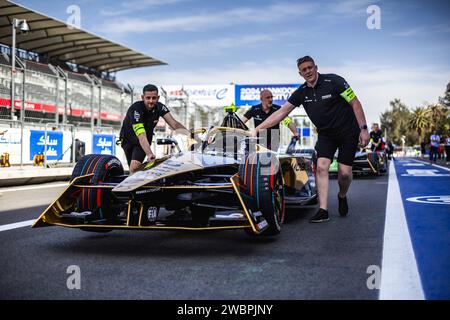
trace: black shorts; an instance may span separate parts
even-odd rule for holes
[[[122,144],[122,147],[126,156],[127,162],[130,167],[131,160],[135,160],[138,161],[142,163],[144,160],[146,156],[146,154],[140,145],[126,144]]]
[[[354,161],[355,155],[358,149],[359,137],[359,132],[350,132],[349,134],[345,134],[334,136],[321,135],[320,133],[318,136],[318,140],[316,144],[315,148],[317,152],[317,158],[324,157],[322,158],[327,158],[333,161],[336,150],[338,149],[338,155],[337,162],[345,165],[352,166]]]

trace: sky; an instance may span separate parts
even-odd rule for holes
[[[272,84],[303,83],[296,66],[296,59],[307,54],[314,58],[321,73],[334,73],[344,77],[353,89],[362,103],[368,123],[378,122],[380,114],[389,108],[389,102],[398,97],[411,109],[429,103],[436,103],[450,81],[450,1],[383,1],[349,0],[335,1],[313,0],[299,1],[241,0],[134,0],[126,1],[104,0],[60,0],[56,1],[14,0],[14,2],[63,21],[68,21],[73,13],[70,8],[75,5],[79,8],[81,28],[115,42],[168,63],[168,65],[134,69],[118,72],[116,76],[118,81],[140,87],[148,83],[159,85],[194,84]]]

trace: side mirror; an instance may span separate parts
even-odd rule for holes
[[[168,145],[175,146],[177,149],[179,155],[182,153],[177,141],[173,138],[159,138],[156,140],[156,144],[159,145]]]
[[[156,141],[157,145],[178,145],[178,142],[173,138],[158,138]]]

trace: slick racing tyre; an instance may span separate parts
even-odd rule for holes
[[[110,181],[114,177],[125,174],[121,163],[115,156],[92,154],[82,157],[77,163],[73,171],[71,181],[76,177],[94,173],[88,182],[94,185]],[[111,193],[111,189],[107,188],[83,188],[77,198],[77,212],[81,212],[88,211],[93,212],[87,218],[88,221],[107,219],[111,219],[115,217],[119,214],[119,208],[114,206],[114,202]]]
[[[240,190],[244,197],[243,197],[246,204],[253,212],[260,211],[268,224],[268,228],[263,231],[260,235],[275,235],[280,233],[282,224],[284,220],[285,209],[283,176],[281,167],[275,153],[271,152],[260,152],[250,154],[240,166],[239,168]]]

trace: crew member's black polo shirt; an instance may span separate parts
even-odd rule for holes
[[[333,74],[319,74],[317,82],[314,88],[309,87],[306,82],[302,85],[292,94],[288,100],[291,104],[298,106],[303,105],[308,116],[317,129],[319,134],[330,136],[337,135],[349,132],[355,132],[360,130],[353,109],[349,103],[352,99],[356,97],[354,93],[343,77]]]
[[[383,136],[382,130],[374,131],[374,130],[370,132],[370,139],[373,143],[377,143],[381,141],[382,139],[382,134]],[[376,147],[377,152],[382,150],[382,144],[379,144],[378,147]],[[372,150],[376,148],[375,147],[376,146],[372,145]]]
[[[371,141],[375,142],[373,143],[378,143],[382,137],[382,130],[374,131],[374,130],[370,132],[370,137]]]
[[[262,108],[262,104],[258,104],[251,107],[244,115],[245,118],[250,119],[253,117],[254,121],[254,124],[255,128],[261,124],[263,122],[271,115],[276,111],[281,108],[281,106],[274,104],[272,104],[269,110],[270,111],[266,113]],[[269,129],[279,129],[279,123],[278,123],[272,127],[268,128]]]
[[[147,109],[143,101],[138,101],[133,103],[128,110],[123,122],[120,134],[121,139],[123,140],[123,144],[128,144],[139,145],[139,141],[137,136],[143,132],[145,132],[149,142],[151,145],[154,129],[159,119],[170,111],[164,104],[158,102],[152,110]]]

